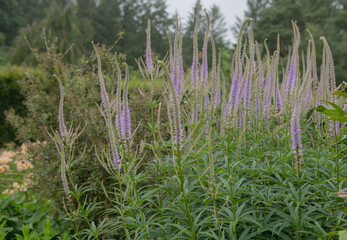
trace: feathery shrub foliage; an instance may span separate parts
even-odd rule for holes
[[[339,130],[341,123],[318,113],[312,109],[328,100],[337,106],[343,103],[332,93],[339,88],[335,86],[334,65],[331,51],[324,37],[320,38],[324,44],[322,62],[318,73],[315,52],[315,43],[312,34],[305,53],[299,54],[300,35],[296,23],[292,23],[294,36],[290,56],[286,65],[282,69],[279,61],[280,41],[279,36],[277,50],[271,54],[267,48],[263,57],[253,36],[252,19],[247,19],[242,26],[231,65],[231,78],[225,77],[221,71],[221,52],[215,49],[207,13],[207,19],[202,52],[199,51],[197,36],[198,27],[195,28],[191,70],[184,72],[182,65],[182,44],[181,26],[178,20],[175,33],[170,43],[169,58],[161,61],[153,62],[149,27],[145,62],[139,58],[138,65],[143,78],[148,84],[148,91],[139,88],[139,92],[147,102],[147,108],[134,111],[149,111],[148,119],[137,119],[139,112],[133,112],[136,95],[129,90],[131,72],[125,64],[105,48],[94,44],[94,54],[78,67],[68,70],[62,65],[58,68],[46,60],[43,65],[50,81],[38,86],[51,91],[55,98],[49,117],[55,120],[54,130],[47,130],[59,153],[60,165],[52,155],[56,178],[61,177],[59,188],[65,191],[63,201],[65,210],[73,222],[77,239],[247,239],[336,239],[340,231],[347,230],[345,200],[335,194],[346,187],[345,176],[347,172],[346,155],[338,153],[347,145],[339,141],[344,133]],[[212,63],[208,64],[207,55],[210,40],[213,52]],[[96,178],[88,176],[86,169],[95,174]],[[61,81],[59,99],[57,78]],[[230,90],[225,87],[227,81],[231,81]],[[196,27],[200,20],[197,14]],[[154,91],[160,85],[160,91]]]

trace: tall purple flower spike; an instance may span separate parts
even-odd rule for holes
[[[174,84],[177,94],[181,95],[184,76],[183,64],[182,51],[182,37],[181,24],[178,20],[177,15],[176,17],[176,30],[174,40],[174,46],[172,49],[171,39],[169,34],[170,58],[170,72],[171,78]]]
[[[204,120],[205,120],[205,133],[208,134],[210,123],[209,125],[210,119],[210,110],[209,97],[207,92],[208,88],[208,61],[207,57],[208,45],[208,38],[210,30],[209,31],[210,21],[209,16],[206,10],[206,8],[204,11],[207,19],[206,23],[206,27],[203,45],[202,52],[202,61],[200,77],[200,88],[203,93],[203,103],[201,107],[203,107],[202,111]]]
[[[216,49],[215,44],[212,33],[211,31],[211,36],[212,56],[212,92],[213,104],[213,108],[216,109],[218,105],[219,105],[221,100],[220,91],[220,77],[221,53],[221,49],[219,49],[218,63],[217,65],[216,54]]]
[[[183,79],[184,75],[183,66],[182,47],[182,29],[181,31],[182,25],[180,21],[179,24],[177,20],[177,38],[175,57],[177,58],[175,59],[176,65],[176,83],[175,87],[178,94],[181,95],[182,91]]]
[[[255,110],[258,118],[261,117],[262,108],[262,104],[261,104],[263,96],[264,90],[264,70],[262,61],[260,53],[259,46],[257,41],[255,41],[256,51],[257,60],[258,68],[258,73],[257,90],[259,91],[257,95],[256,93],[255,106]]]
[[[192,86],[193,94],[194,97],[196,102],[194,103],[192,111],[192,122],[197,122],[198,108],[198,101],[197,103],[198,98],[198,94],[199,76],[199,66],[198,53],[199,55],[198,46],[198,34],[199,26],[200,6],[199,2],[198,0],[197,11],[196,20],[194,29],[193,44],[193,55],[191,71],[191,82]]]
[[[202,62],[200,76],[200,84],[202,84],[202,89],[207,85],[208,75],[208,65],[207,61],[208,61],[207,57],[208,43],[209,29],[210,21],[209,16],[205,9],[206,18],[207,16],[206,28],[205,32],[203,45],[202,52]]]
[[[310,60],[312,67],[312,79],[313,77],[312,84],[313,90],[316,91],[318,87],[318,79],[317,72],[316,55],[316,49],[314,39],[310,31],[308,30],[307,30],[310,36],[311,48],[310,56]]]
[[[122,111],[121,98],[122,76],[118,61],[115,61],[117,76],[117,87],[116,94],[115,110],[115,116],[114,125],[118,139],[122,139],[122,122],[121,124],[122,118]]]
[[[329,101],[336,103],[337,98],[336,97],[333,93],[336,89],[335,69],[331,50],[325,38],[326,37],[321,37],[321,41],[322,40],[324,44],[325,54],[325,62],[324,71],[325,69],[324,79],[326,90],[326,99],[329,99]],[[333,134],[338,132],[339,130],[340,122],[339,122],[331,120],[329,122],[329,132]]]
[[[301,107],[302,101],[296,98],[292,112],[291,123],[291,131],[292,147],[297,168],[299,168],[302,163],[303,158],[302,147],[301,133],[300,118]]]
[[[64,90],[61,82],[60,79],[57,78],[59,83],[60,93],[60,100],[58,113],[59,129],[60,135],[63,140],[66,139],[68,139],[68,134],[67,129],[65,124],[64,115],[63,107],[64,99]]]
[[[124,64],[126,69],[125,71],[125,75],[124,79],[125,79],[123,90],[123,94],[121,108],[122,106],[121,124],[122,138],[125,145],[131,144],[132,137],[131,128],[131,123],[129,106],[128,99],[128,93],[129,75],[128,68],[127,64]]]
[[[239,127],[238,126],[238,122],[240,122],[241,124],[242,116],[243,112],[241,112],[241,114],[240,119],[237,118],[240,104],[241,104],[243,99],[242,94],[243,91],[245,87],[245,81],[240,81],[240,85],[238,88],[238,90],[235,95],[235,102],[234,102],[231,114],[232,114],[232,120],[231,118],[232,125],[229,126]],[[246,76],[245,77],[244,75],[243,80],[245,80]]]
[[[255,62],[254,57],[254,39],[253,35],[252,20],[250,23],[250,28],[248,29],[249,49],[249,54],[250,54],[248,62],[247,71],[245,80],[244,99],[244,104],[245,120],[249,121],[248,120],[250,113],[252,102],[252,79],[255,69],[255,65],[254,67]]]
[[[209,16],[206,10],[206,8],[204,11],[207,19],[206,26],[204,41],[203,43],[202,56],[201,77],[201,83],[199,83],[203,86],[201,88],[204,94],[203,95],[203,114],[205,121],[205,131],[206,135],[208,133],[210,124],[209,125],[210,119],[210,110],[209,97],[207,92],[208,88],[207,89],[208,83],[208,61],[207,57],[208,45],[208,38],[210,30],[209,29],[210,21]]]
[[[235,108],[236,102],[238,106],[240,101],[239,96],[241,96],[240,90],[241,84],[242,74],[241,53],[241,47],[243,30],[245,27],[248,21],[254,21],[250,18],[249,18],[244,21],[244,22],[241,27],[238,37],[237,46],[234,55],[235,60],[234,61],[234,66],[231,68],[235,70],[231,74],[232,78],[231,89],[230,91],[228,100],[224,110],[224,120],[227,126],[231,125],[230,124],[231,113],[235,112]]]
[[[299,60],[299,54],[300,36],[300,32],[295,22],[293,21],[292,21],[294,37],[293,44],[293,49],[290,62],[288,74],[286,82],[286,95],[289,100],[293,98],[294,92],[298,84],[298,80]]]
[[[151,24],[150,19],[148,19],[147,30],[147,34],[146,51],[146,65],[149,72],[151,72],[153,69],[152,53],[151,46]]]
[[[272,92],[273,92],[271,79],[271,75],[273,75],[272,65],[273,67],[274,63],[273,65],[273,59],[271,59],[270,52],[266,43],[267,39],[264,40],[264,44],[266,51],[266,74],[264,86],[263,108],[263,115],[265,119],[269,116],[270,107],[271,103]]]
[[[123,64],[125,68],[124,81],[124,85],[122,90],[122,76],[120,67],[117,61],[116,63],[117,77],[117,86],[115,106],[115,120],[114,124],[118,139],[120,139],[122,144],[125,148],[129,147],[132,143],[131,123],[128,96],[129,72],[128,66],[125,62]]]
[[[64,101],[64,91],[62,83],[59,78],[55,76],[57,79],[59,83],[60,93],[60,100],[58,113],[59,129],[60,135],[63,141],[64,140],[69,140],[69,138],[67,130],[64,119],[63,105]],[[72,205],[72,200],[69,188],[68,181],[66,175],[65,150],[63,146],[59,151],[60,151],[61,157],[61,166],[60,164],[61,177],[65,194],[65,196],[67,200],[68,205],[71,211]]]
[[[183,140],[183,130],[181,122],[181,116],[180,103],[179,101],[180,97],[176,91],[174,84],[172,80],[171,75],[167,67],[164,62],[160,61],[158,61],[158,65],[159,63],[163,69],[169,80],[169,106],[170,110],[168,112],[171,114],[170,112],[172,112],[173,118],[173,139],[177,149],[178,150],[182,147],[181,144]]]
[[[245,83],[243,95],[243,99],[244,107],[243,112],[246,113],[244,117],[247,117],[248,113],[249,114],[251,106],[251,86],[252,88],[251,81],[252,83],[251,76],[251,64],[250,59],[247,59],[246,57],[246,70],[244,80]]]
[[[106,124],[108,129],[109,139],[111,148],[112,158],[113,164],[115,169],[120,169],[121,167],[121,160],[118,151],[116,142],[116,138],[115,131],[113,126],[109,100],[106,89],[104,79],[102,74],[101,59],[96,47],[93,44],[97,58],[98,64],[98,75],[100,83],[101,93],[101,97],[104,108],[106,120]]]
[[[274,81],[275,91],[274,89],[275,96],[274,96],[276,104],[275,109],[277,113],[280,112],[283,106],[283,105],[280,93],[279,85],[278,70],[280,54],[280,39],[278,34],[277,41],[277,49],[276,51],[274,65],[275,63],[274,70],[274,74],[273,72],[274,77]]]
[[[306,89],[311,87],[312,81],[310,77],[312,71],[312,67],[311,62],[307,67],[305,74],[303,75],[303,79],[300,85],[296,85],[293,92],[293,103],[291,121],[291,131],[292,147],[296,164],[297,170],[299,170],[303,160],[302,146],[301,133],[300,118],[304,97],[305,97]]]

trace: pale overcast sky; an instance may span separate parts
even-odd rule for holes
[[[234,25],[236,21],[236,16],[239,16],[242,20],[244,16],[244,12],[247,7],[247,0],[200,0],[202,6],[208,10],[214,3],[219,6],[222,12],[225,17],[226,22],[228,26],[226,27],[229,29],[228,34],[228,38],[230,42],[235,43],[236,41],[230,29],[230,27]],[[167,0],[168,8],[169,13],[174,14],[178,12],[179,16],[182,20],[183,24],[187,18],[188,14],[192,11],[194,3],[197,1],[195,0]]]

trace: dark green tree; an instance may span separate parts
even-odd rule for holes
[[[226,25],[225,18],[221,12],[219,7],[214,4],[210,9],[205,9],[209,15],[210,19],[210,30],[212,30],[213,35],[217,49],[220,48],[226,48],[228,44],[228,41],[226,41],[226,33],[228,29]],[[193,40],[194,30],[198,5],[198,1],[196,1],[191,12],[189,13],[188,20],[184,29],[183,40],[183,60],[186,67],[190,67],[192,62],[193,44]],[[199,19],[199,23],[198,42],[199,51],[201,51],[203,43],[204,36],[206,28],[206,18],[203,7],[200,3]],[[211,62],[211,47],[212,46],[208,45],[209,51],[208,58],[209,56],[209,62]]]
[[[22,8],[20,5],[19,1],[13,0],[15,1],[9,0],[1,0],[0,3],[1,6],[0,11],[0,31],[4,36],[4,44],[6,45],[10,45],[12,40],[17,34],[18,29],[25,23],[25,18],[23,15],[17,14],[21,12],[22,12]]]
[[[342,0],[338,1],[335,1],[332,3],[335,13],[333,17],[325,23],[324,31],[325,30],[327,34],[321,34],[325,35],[330,45],[333,55],[334,59],[336,76],[337,84],[339,84],[343,81],[347,82],[347,63],[346,59],[347,53],[347,2]]]
[[[235,25],[231,27],[231,29],[234,35],[237,36],[241,27],[243,21],[247,18],[252,18],[256,23],[260,17],[260,15],[265,8],[269,5],[269,1],[271,0],[247,0],[247,8],[244,13],[244,17],[242,18],[236,16],[236,23]]]
[[[162,59],[168,52],[169,47],[168,38],[168,33],[170,29],[172,29],[175,21],[174,17],[169,15],[167,11],[167,7],[166,0],[148,0],[145,4],[144,13],[141,20],[142,28],[141,32],[145,33],[147,26],[147,18],[151,19],[151,28],[152,50],[154,55],[158,55],[158,57]],[[144,54],[144,48],[141,53]]]
[[[152,50],[162,58],[168,49],[167,33],[172,25],[173,21],[167,11],[166,0],[149,0],[145,1],[131,0],[120,0],[122,30],[124,33],[124,39],[117,44],[117,49],[124,53],[126,53],[129,64],[134,65],[135,63],[134,59],[144,55],[146,44],[146,30],[148,17],[150,18],[152,27],[151,29],[152,43]]]
[[[266,7],[259,16],[257,21],[255,23],[254,29],[255,39],[261,42],[265,39],[268,39],[267,43],[271,52],[273,52],[276,48],[277,39],[277,35],[280,34],[281,41],[280,44],[281,50],[281,54],[284,58],[288,53],[288,46],[292,44],[292,20],[297,21],[298,26],[301,31],[305,30],[305,22],[303,17],[302,8],[298,1],[292,0],[284,0],[280,1],[274,0],[271,6]]]
[[[77,6],[72,3],[70,3],[63,8],[55,2],[52,2],[46,16],[43,20],[36,22],[22,30],[21,35],[17,37],[17,40],[15,44],[15,51],[12,57],[12,63],[21,63],[23,62],[30,63],[34,62],[34,57],[29,48],[28,43],[34,48],[41,49],[45,47],[45,41],[49,41],[52,40],[57,47],[58,52],[64,55],[64,59],[68,62],[76,62],[81,56],[87,52],[86,49],[90,46],[94,33],[92,25],[87,19],[78,18],[77,14],[78,10]],[[44,33],[44,39],[42,33]]]
[[[229,45],[229,41],[226,38],[226,34],[228,30],[228,27],[225,18],[221,12],[219,5],[213,4],[211,8],[208,12],[210,16],[210,27],[213,34],[213,38],[215,42],[215,44],[219,47],[224,47],[228,45]]]
[[[121,11],[120,0],[103,0],[96,6],[96,12],[93,23],[95,28],[95,32],[94,41],[107,45],[111,46],[117,38],[117,33],[122,32],[122,24]]]
[[[19,29],[22,27],[32,23],[35,19],[41,19],[44,17],[44,13],[43,9],[44,9],[48,6],[49,2],[48,0],[0,0],[0,34],[3,36],[4,40],[2,43],[4,45],[10,46],[13,40],[18,34]]]
[[[267,43],[271,51],[274,51],[276,47],[276,40],[277,34],[280,34],[281,44],[281,56],[286,57],[288,53],[288,46],[292,44],[292,31],[291,20],[296,20],[300,29],[303,42],[307,41],[309,37],[305,30],[308,29],[312,32],[315,40],[317,52],[317,59],[318,69],[321,62],[322,48],[322,43],[319,39],[320,36],[325,36],[331,48],[333,54],[335,65],[336,79],[338,84],[347,79],[347,61],[344,60],[347,53],[347,11],[346,7],[347,3],[345,0],[274,0],[270,1],[264,0],[248,0],[248,9],[245,13],[245,17],[251,17],[255,20],[254,27],[255,39],[261,41],[266,38],[268,39]],[[305,49],[306,45],[302,44],[301,49]]]

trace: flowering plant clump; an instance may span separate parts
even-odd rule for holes
[[[16,192],[20,191],[25,192],[31,186],[32,182],[32,174],[30,170],[34,168],[33,163],[41,158],[39,155],[32,154],[31,151],[39,146],[43,147],[47,145],[46,141],[41,142],[37,141],[32,143],[26,144],[22,144],[18,150],[14,151],[3,151],[0,156],[0,178],[3,183],[2,187],[7,187],[6,190],[2,189],[2,193],[11,195]]]
[[[16,152],[10,151],[3,151],[0,156],[0,173],[2,172],[9,171],[10,169],[10,165],[9,167],[8,163],[12,162],[12,158],[14,157],[15,153]]]
[[[104,124],[104,138],[107,143],[103,149],[95,148],[96,159],[111,180],[110,184],[98,183],[105,195],[101,202],[90,196],[96,183],[86,182],[80,185],[76,184],[78,177],[74,173],[76,145],[87,126],[74,128],[74,124],[67,124],[69,115],[64,115],[64,95],[69,89],[60,76],[55,75],[60,89],[60,99],[57,111],[59,130],[49,132],[60,157],[60,176],[65,196],[63,202],[66,212],[74,223],[76,238],[153,239],[323,239],[347,228],[346,213],[343,200],[335,194],[347,185],[342,175],[347,174],[344,152],[340,154],[340,148],[345,148],[344,142],[338,141],[344,137],[337,119],[327,118],[311,110],[323,101],[330,101],[337,106],[343,103],[332,94],[341,87],[335,84],[334,65],[331,50],[324,37],[322,64],[317,69],[315,42],[311,32],[307,50],[300,51],[301,38],[299,29],[293,20],[293,42],[286,65],[280,57],[280,37],[278,36],[276,49],[272,54],[264,41],[265,52],[261,52],[260,43],[253,38],[253,19],[246,19],[241,28],[231,64],[231,76],[224,79],[221,67],[221,51],[217,52],[210,27],[209,15],[205,10],[206,26],[202,50],[198,46],[199,17],[197,13],[193,44],[192,64],[190,69],[183,69],[182,52],[183,46],[180,22],[177,18],[174,38],[169,34],[169,58],[155,62],[151,48],[151,23],[148,19],[145,60],[138,59],[139,70],[152,89],[146,96],[139,88],[139,93],[147,100],[151,115],[151,121],[138,123],[131,117],[131,100],[128,90],[131,74],[126,63],[113,62],[105,64],[104,49],[93,42],[95,67],[100,92],[98,109]],[[160,97],[154,101],[153,86],[160,81],[163,87]],[[77,161],[81,161],[95,149],[86,145]],[[111,77],[105,73],[108,67],[113,71],[113,90],[105,81]],[[147,128],[151,138],[137,134],[138,128]],[[212,50],[212,63],[208,62],[209,46]],[[230,81],[230,90],[226,89],[225,81]],[[335,148],[325,147],[335,142]],[[243,44],[245,31],[248,35]],[[165,115],[168,121],[162,122]]]

